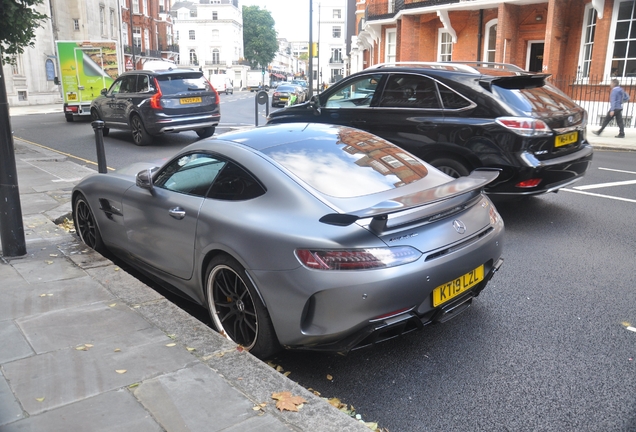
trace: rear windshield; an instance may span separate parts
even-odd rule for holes
[[[541,86],[529,88],[506,88],[495,85],[492,86],[493,93],[508,104],[521,111],[527,114],[544,114],[569,112],[578,108],[575,102],[555,87],[549,84]]]
[[[159,83],[161,91],[164,95],[171,94],[177,94],[201,91],[211,91],[211,88],[207,80],[199,73],[187,73],[181,74],[160,75],[156,77]]]
[[[422,179],[429,173],[426,166],[414,157],[384,140],[358,130],[343,128],[338,133],[337,141],[331,138],[301,141],[267,148],[263,152],[286,168],[313,188],[326,195],[341,198],[357,197],[391,190]]]

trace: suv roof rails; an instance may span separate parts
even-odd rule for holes
[[[525,72],[524,70],[515,65],[506,63],[484,62],[432,62],[410,61],[402,62],[381,63],[371,66],[367,69],[381,68],[386,67],[415,66],[413,67],[427,67],[433,69],[449,69],[471,73],[481,73],[475,68],[490,68],[514,72]]]

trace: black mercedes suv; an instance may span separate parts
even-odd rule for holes
[[[391,65],[378,65],[349,76],[304,104],[289,107],[271,113],[267,123],[300,122],[319,122],[346,125],[369,131],[398,145],[454,177],[464,176],[478,167],[493,167],[501,169],[501,175],[485,189],[491,195],[506,197],[532,195],[556,191],[578,180],[584,175],[592,160],[593,150],[586,139],[586,111],[548,82],[549,75],[524,71],[513,65],[488,63],[399,63]]]
[[[138,145],[150,145],[153,136],[165,133],[194,130],[201,138],[212,136],[220,119],[219,95],[200,71],[188,69],[166,69],[164,70],[140,70],[122,73],[108,89],[103,89],[100,96],[93,100],[91,107],[92,119],[105,121],[104,135],[108,134],[110,128],[131,130],[134,143]]]

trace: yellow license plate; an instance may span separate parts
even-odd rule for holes
[[[280,97],[280,100],[282,101],[286,101],[289,99],[286,97]]]
[[[77,100],[77,94],[73,93],[69,93],[68,95],[67,93],[67,98],[69,101],[72,100],[74,101]]]
[[[436,307],[460,295],[479,283],[484,280],[484,265],[482,265],[452,281],[450,281],[437,287],[433,291],[433,306]]]
[[[576,142],[578,139],[578,133],[577,131],[562,135],[555,136],[555,147],[559,147],[567,145]]]
[[[202,98],[200,97],[193,97],[191,98],[181,98],[180,100],[180,104],[187,104],[198,103],[202,102]]]

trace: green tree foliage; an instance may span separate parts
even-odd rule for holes
[[[269,11],[262,9],[257,6],[243,6],[243,33],[245,57],[251,64],[252,68],[256,68],[257,66],[266,67],[273,60],[278,49],[277,33],[274,28],[275,22]]]
[[[0,57],[3,63],[13,63],[15,60],[15,55],[23,52],[25,47],[34,47],[34,42],[35,30],[42,25],[42,21],[49,17],[36,11],[33,7],[44,2],[41,0],[0,0]]]

